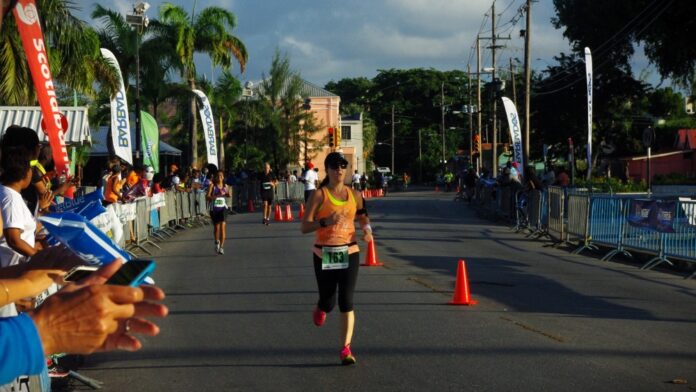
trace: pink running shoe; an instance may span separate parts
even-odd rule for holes
[[[349,345],[344,346],[341,352],[340,357],[342,365],[352,365],[356,363],[356,359],[352,354],[350,347],[350,343]]]
[[[321,327],[325,322],[326,318],[326,312],[323,311],[316,307],[313,313],[313,319],[314,323],[317,327]]]

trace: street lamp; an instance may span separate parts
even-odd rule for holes
[[[141,127],[140,104],[140,60],[139,55],[140,41],[143,30],[149,25],[149,20],[145,14],[145,13],[150,7],[149,3],[145,2],[137,2],[133,9],[133,14],[126,15],[126,19],[127,23],[136,29],[136,80],[135,103],[135,134],[136,138],[135,143],[135,159],[134,163],[138,165],[142,164],[141,150]]]
[[[247,104],[246,106],[247,120],[245,123],[245,128],[244,151],[244,165],[246,169],[248,156],[247,155],[247,149],[248,139],[247,141],[249,122],[248,124],[249,118],[249,111],[248,102],[253,96],[253,88],[254,84],[250,81],[247,81],[244,88],[242,92],[242,96],[243,96]]]

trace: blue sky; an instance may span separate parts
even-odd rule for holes
[[[231,0],[198,0],[196,7],[220,6],[237,14],[238,25],[234,32],[245,44],[249,53],[249,60],[245,74],[241,75],[237,66],[233,72],[243,81],[260,79],[269,69],[272,56],[276,48],[289,55],[292,67],[306,80],[319,85],[347,77],[374,77],[380,69],[421,67],[442,70],[466,70],[468,62],[475,69],[476,59],[472,52],[476,36],[479,31],[490,37],[490,17],[481,30],[484,14],[490,11],[491,0]],[[562,51],[569,52],[569,47],[560,30],[554,29],[550,20],[554,14],[551,0],[541,0],[533,4],[532,50],[533,68],[542,69],[553,62],[553,56]],[[516,25],[509,23],[525,0],[496,0],[499,32],[511,36],[511,40],[502,42],[508,46],[499,52],[498,63],[507,65],[510,57],[524,59],[524,43],[518,32],[524,27],[524,18],[520,18]],[[126,0],[99,1],[102,6],[125,13],[130,11],[134,2]],[[201,56],[197,60],[199,72],[216,79],[222,70],[212,68],[210,62]],[[633,64],[635,73],[639,74],[645,70],[654,77],[654,68],[650,67],[642,54],[637,54]],[[164,2],[153,0],[147,14],[151,19],[158,17],[158,6]],[[87,22],[94,3],[88,3],[77,15]],[[173,0],[172,3],[180,5],[191,13],[194,1]],[[490,66],[490,50],[482,53],[483,66]]]

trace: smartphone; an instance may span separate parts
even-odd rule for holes
[[[107,280],[106,284],[119,285],[125,285],[133,287],[137,287],[142,284],[145,279],[155,270],[155,263],[153,260],[139,259],[133,259],[123,264],[117,272],[112,277]]]
[[[69,282],[73,282],[78,281],[90,275],[99,268],[95,266],[76,266],[69,271],[63,278],[64,281]]]

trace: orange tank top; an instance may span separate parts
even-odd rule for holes
[[[338,246],[349,245],[349,253],[351,254],[359,251],[356,241],[355,229],[355,225],[354,221],[356,216],[357,206],[352,190],[347,187],[344,188],[348,194],[347,200],[341,200],[334,197],[326,187],[319,188],[323,193],[323,201],[318,210],[315,216],[315,221],[324,218],[328,218],[332,213],[336,212],[342,215],[346,218],[342,225],[333,225],[323,228],[318,229],[315,233],[315,245],[322,246]],[[316,246],[314,248],[315,254],[321,255],[321,249]]]

